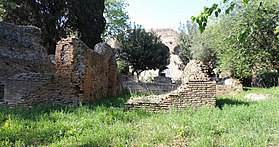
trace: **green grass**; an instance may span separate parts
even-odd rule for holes
[[[268,89],[250,89],[236,96],[223,96],[217,98],[217,107],[213,109],[209,108],[187,109],[181,111],[173,110],[166,112],[146,112],[141,110],[129,111],[124,111],[124,102],[129,98],[124,96],[118,97],[110,98],[77,108],[67,107],[44,107],[28,109],[20,109],[0,108],[0,146],[85,146],[179,146],[183,146],[187,145],[192,146],[260,146],[279,145],[279,88],[272,88]],[[246,94],[251,93],[266,93],[275,95],[273,99],[257,102],[250,101],[243,98]]]

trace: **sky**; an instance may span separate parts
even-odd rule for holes
[[[178,30],[180,22],[184,24],[188,21],[186,20],[191,20],[191,16],[198,16],[205,6],[210,6],[214,3],[215,3],[219,4],[221,0],[126,0],[126,1],[129,5],[126,9],[130,17],[131,21],[136,23],[142,25],[142,27],[146,29],[155,28],[171,28],[175,30]]]

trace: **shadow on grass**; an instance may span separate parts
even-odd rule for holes
[[[121,95],[119,96],[109,97],[97,100],[94,101],[88,104],[84,104],[87,106],[92,107],[90,108],[94,107],[93,108],[97,106],[103,106],[109,108],[113,107],[116,108],[124,108],[125,104],[130,98],[132,96],[128,95]]]
[[[78,107],[75,107],[67,105],[41,105],[36,107],[28,108],[18,108],[0,107],[0,125],[8,119],[9,115],[14,116],[15,116],[22,119],[27,120],[35,121],[42,116],[44,116],[48,117],[54,112],[72,113],[76,111],[81,107],[86,107],[93,110],[98,107],[103,107],[104,109],[109,108],[123,108],[124,111],[124,107],[125,103],[130,97],[130,95],[120,95],[122,96],[109,97],[98,100],[93,101],[95,102],[87,103],[83,104]]]
[[[243,91],[251,91],[253,89],[250,87],[243,87]]]
[[[47,116],[52,113],[57,111],[61,111],[69,113],[74,111],[74,107],[65,106],[57,105],[41,105],[41,106],[30,108],[14,108],[4,107],[0,108],[0,114],[4,115],[5,113],[7,119],[9,115],[18,117],[22,119],[28,120],[35,121],[41,116]],[[0,122],[1,124],[1,119]]]
[[[237,105],[235,106],[240,105],[244,105],[248,106],[252,103],[251,102],[247,102],[238,100],[236,100],[229,98],[223,97],[225,98],[220,98],[216,100],[216,106],[222,110],[224,106],[225,105],[229,105],[233,106],[231,105]]]

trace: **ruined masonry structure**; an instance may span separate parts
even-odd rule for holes
[[[170,63],[167,67],[169,68],[164,71],[164,72],[166,75],[166,77],[170,77],[173,81],[179,80],[181,78],[183,71],[184,70],[180,70],[180,67],[182,63],[178,55],[179,55],[178,39],[179,35],[177,32],[172,29],[168,28],[164,28],[166,29],[154,29],[148,30],[146,31],[153,32],[159,36],[163,43],[169,48],[170,54]],[[140,76],[143,81],[144,81],[150,77],[150,76],[155,77],[159,76],[158,74],[158,70],[146,70],[148,71],[143,71]]]
[[[194,107],[206,106],[211,107],[215,107],[216,103],[215,95],[216,95],[216,81],[211,81],[206,73],[207,71],[206,66],[204,66],[202,62],[194,60],[188,63],[184,70],[182,81],[182,85],[175,91],[169,93],[165,95],[153,96],[145,97],[130,99],[125,105],[127,109],[131,109],[142,108],[148,110],[154,111],[161,110],[167,110],[172,107],[179,108],[179,109],[191,106]]]
[[[94,50],[88,48],[82,41],[75,39],[69,38],[63,40],[59,42],[56,48],[56,58],[55,56],[57,70],[56,74],[56,78],[64,81],[71,80],[71,82],[75,84],[74,86],[82,95],[79,97],[84,101],[92,101],[92,100],[104,97],[116,95],[117,89],[117,67],[115,57],[110,46],[105,43],[100,43],[95,46]],[[63,85],[72,84],[70,83],[63,83]]]
[[[41,45],[42,41],[40,38],[41,34],[38,28],[30,26],[18,26],[0,21],[0,104],[10,106],[21,106],[23,107],[36,106],[44,104],[53,104],[57,105],[62,104],[67,104],[75,106],[79,105],[80,102],[86,102],[105,97],[115,95],[117,90],[116,62],[110,46],[105,43],[100,43],[96,45],[94,49],[90,49],[86,44],[79,40],[70,38],[62,40],[57,44],[55,59],[56,64],[52,63],[48,56],[45,48]]]

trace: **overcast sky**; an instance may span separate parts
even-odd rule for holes
[[[185,24],[188,19],[189,21],[192,15],[197,16],[203,10],[204,6],[210,6],[214,3],[215,3],[219,4],[221,0],[126,0],[126,2],[130,5],[125,9],[127,10],[132,22],[134,22],[141,25],[145,28],[147,29],[154,28],[171,28],[175,30],[179,30],[178,29],[180,22]]]

